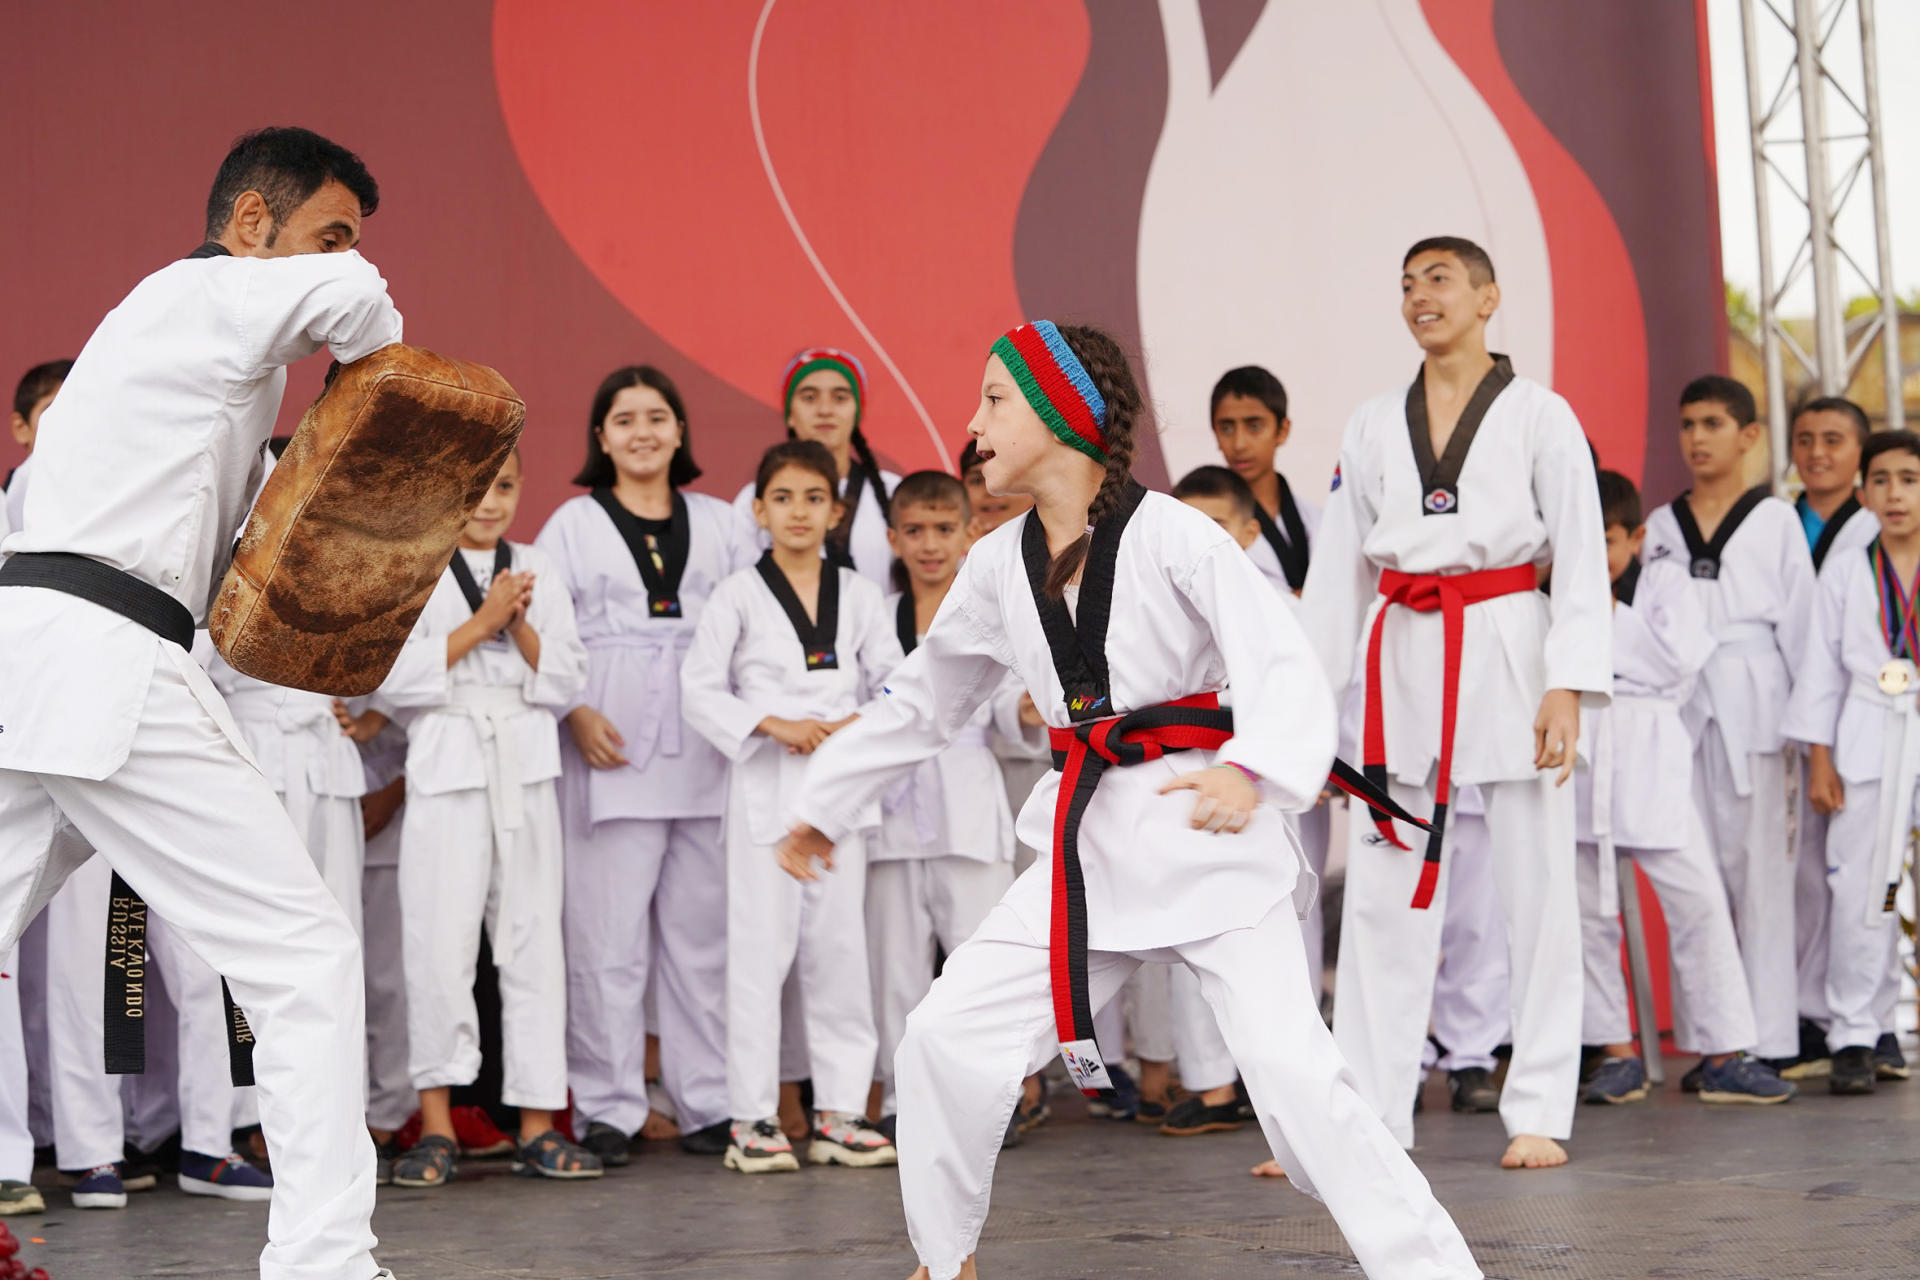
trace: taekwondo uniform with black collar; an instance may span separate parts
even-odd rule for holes
[[[1829,817],[1825,850],[1830,890],[1824,991],[1829,1049],[1873,1047],[1881,1034],[1891,1031],[1899,987],[1895,893],[1902,876],[1920,778],[1920,679],[1911,584],[1899,582],[1891,563],[1884,563],[1876,543],[1828,562],[1820,576],[1807,643],[1782,731],[1793,740],[1828,746],[1844,787],[1844,807]]]
[[[887,694],[813,756],[797,816],[834,839],[858,830],[865,807],[895,777],[939,753],[1012,669],[1048,722],[1062,769],[1042,780],[1017,820],[1024,841],[1052,851],[1021,876],[973,937],[956,951],[917,1011],[897,1055],[902,1193],[914,1246],[936,1280],[950,1280],[979,1241],[995,1157],[1024,1078],[1064,1049],[1083,1089],[1105,1083],[1105,1069],[1090,1051],[1090,1010],[1105,1003],[1144,959],[1192,967],[1232,1056],[1240,1065],[1265,1134],[1299,1188],[1324,1198],[1369,1276],[1473,1277],[1481,1274],[1443,1208],[1359,1094],[1310,993],[1296,905],[1313,887],[1282,813],[1311,807],[1326,783],[1335,741],[1334,705],[1306,640],[1244,554],[1213,522],[1174,499],[1131,486],[1117,511],[1095,529],[1081,586],[1055,601],[1041,591],[1048,557],[1043,527],[1032,513],[989,534],[972,548],[925,641],[889,680]],[[1158,792],[1172,777],[1229,760],[1257,774],[1262,802],[1236,835],[1193,830],[1193,797]],[[1215,694],[1232,685],[1234,729],[1224,730]]]
[[[863,837],[881,823],[878,803],[864,804],[830,871],[803,885],[780,868],[773,849],[788,834],[787,817],[800,799],[807,760],[755,729],[764,718],[839,720],[862,709],[903,656],[881,589],[854,570],[823,565],[814,617],[810,618],[769,551],[758,563],[723,580],[708,600],[681,668],[682,708],[689,724],[730,759],[724,828],[727,862],[727,1076],[732,1118],[741,1123],[775,1117],[781,1076],[782,987],[796,970],[816,1110],[862,1114],[875,1076],[876,1044],[865,928],[866,859]]]
[[[556,712],[576,704],[588,666],[565,586],[546,554],[532,547],[503,541],[490,551],[457,550],[373,703],[404,723],[408,740],[399,873],[410,1069],[415,1089],[466,1085],[477,1077],[482,1059],[473,987],[482,924],[499,974],[503,1047],[503,1103],[548,1111],[567,1106],[566,974],[561,922],[564,867],[555,779],[561,774]],[[504,632],[483,642],[449,667],[448,636],[472,617],[497,573],[509,569],[536,575],[526,621],[540,639],[537,671]]]
[[[1799,1048],[1794,912],[1796,873],[1788,834],[1790,769],[1797,780],[1798,764],[1787,759],[1781,721],[1805,650],[1808,622],[1816,600],[1813,568],[1800,522],[1791,505],[1756,488],[1735,501],[1710,539],[1702,537],[1684,495],[1650,514],[1641,556],[1647,565],[1670,560],[1690,575],[1705,608],[1707,633],[1716,643],[1684,712],[1695,739],[1694,792],[1727,889],[1757,1023],[1757,1056],[1773,1059],[1795,1056]]]
[[[944,751],[923,763],[883,795],[881,833],[868,852],[866,918],[878,1045],[877,1076],[884,1086],[883,1114],[895,1113],[894,1057],[909,1015],[932,985],[937,951],[950,955],[975,931],[1013,882],[1013,821],[990,740],[994,721],[1016,714],[1023,686],[1009,678],[978,708]],[[885,603],[903,651],[910,654],[920,642],[911,592],[890,597]]]
[[[1828,921],[1831,904],[1825,849],[1828,818],[1814,810],[1807,796],[1805,756],[1801,761],[1796,860],[1795,929],[1800,1015],[1825,1030],[1830,1022],[1825,993],[1829,941]],[[1816,529],[1808,520],[1809,513],[1804,496],[1794,502],[1809,538],[1816,578],[1824,574],[1826,565],[1863,553],[1879,533],[1878,520],[1851,497]]]
[[[568,1059],[577,1115],[633,1135],[644,1125],[650,1110],[645,1074],[646,995],[651,985],[660,1041],[660,1074],[684,1132],[699,1130],[730,1118],[726,1081],[726,864],[721,831],[727,760],[683,717],[679,672],[708,599],[722,580],[759,559],[752,525],[726,503],[703,494],[675,492],[672,515],[658,524],[633,517],[604,488],[563,503],[536,539],[573,597],[578,628],[589,659],[586,686],[574,701],[609,718],[625,741],[626,764],[605,770],[589,767],[568,731],[561,732],[561,813],[566,834],[568,1001]]]
[[[1572,794],[1534,764],[1534,721],[1547,690],[1574,690],[1588,713],[1604,706],[1611,684],[1603,530],[1589,447],[1567,402],[1496,357],[1438,458],[1433,457],[1423,378],[1362,405],[1348,425],[1301,608],[1306,629],[1339,695],[1349,689],[1364,633],[1364,763],[1405,807],[1443,822],[1453,787],[1477,783],[1484,799],[1494,876],[1507,922],[1514,1045],[1500,1107],[1507,1134],[1567,1138],[1576,1102],[1581,988]],[[1448,894],[1442,838],[1377,824],[1381,845],[1351,840],[1339,956],[1335,1036],[1375,1110],[1408,1146]],[[1536,565],[1552,563],[1550,597],[1535,589]]]
[[[1612,703],[1583,726],[1585,766],[1576,775],[1585,987],[1582,1040],[1589,1044],[1624,1044],[1633,1038],[1621,952],[1618,858],[1629,858],[1646,874],[1658,895],[1668,934],[1674,984],[1689,1015],[1680,1048],[1709,1056],[1754,1049],[1757,1035],[1751,999],[1720,872],[1690,786],[1694,743],[1681,711],[1715,648],[1704,606],[1685,569],[1668,557],[1643,565],[1635,561],[1613,586],[1617,602],[1612,615],[1615,691]]]
[[[884,502],[897,488],[902,477],[885,469],[869,470],[855,457],[848,475],[840,483],[839,499],[854,510],[844,549],[831,536],[823,554],[839,567],[853,568],[884,591],[890,589],[894,555],[887,536],[888,518]],[[771,534],[758,526],[753,514],[754,485],[750,482],[737,494],[733,507],[755,533],[758,549],[763,551],[771,547]]]
[[[366,965],[368,1068],[367,1124],[374,1130],[399,1130],[419,1104],[409,1068],[403,929],[399,885],[400,857],[405,801],[384,828],[366,840],[362,880],[362,931]],[[389,722],[373,739],[359,747],[363,765],[365,794],[371,796],[404,776],[408,739],[398,723]]]
[[[285,385],[284,366],[326,348],[347,363],[402,338],[401,320],[376,269],[354,251],[270,259],[229,257],[212,245],[147,277],[99,326],[43,420],[22,527],[7,539],[0,577],[0,947],[9,946],[92,845],[214,970],[225,975],[258,1036],[255,1067],[276,1183],[261,1269],[264,1280],[356,1280],[373,1274],[374,1155],[364,1127],[361,969],[358,942],[211,682],[188,652],[250,501]],[[77,849],[55,852],[53,835],[64,820],[86,837]]]

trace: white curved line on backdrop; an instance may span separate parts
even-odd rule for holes
[[[954,463],[930,416],[905,375],[844,294],[810,242],[787,198],[772,161],[763,130],[757,88],[758,66],[764,31],[777,0],[766,0],[756,24],[750,48],[747,91],[750,117],[759,157],[773,195],[794,237],[827,291],[902,390],[926,432],[944,466],[950,470]]]

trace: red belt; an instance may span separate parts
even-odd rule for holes
[[[1460,574],[1409,574],[1383,568],[1378,589],[1385,602],[1374,620],[1368,647],[1363,769],[1366,778],[1384,791],[1388,784],[1382,700],[1381,661],[1383,626],[1392,606],[1400,605],[1421,613],[1441,612],[1443,621],[1443,679],[1441,739],[1434,809],[1423,866],[1411,906],[1417,909],[1429,908],[1437,885],[1446,813],[1450,796],[1452,756],[1457,716],[1464,611],[1467,606],[1498,597],[1537,590],[1538,579],[1531,563]],[[1373,818],[1380,833],[1397,848],[1406,849],[1389,820],[1376,807]]]

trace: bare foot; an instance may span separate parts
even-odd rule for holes
[[[676,1122],[656,1112],[650,1111],[640,1131],[640,1138],[647,1140],[669,1140],[679,1137],[679,1130]]]
[[[1285,1180],[1288,1176],[1275,1160],[1268,1159],[1253,1167],[1250,1171],[1253,1177],[1264,1178],[1275,1178]]]
[[[1568,1156],[1564,1148],[1553,1139],[1541,1136],[1521,1134],[1513,1138],[1500,1162],[1502,1167],[1508,1169],[1535,1169],[1561,1166],[1568,1162]]]
[[[978,1280],[978,1275],[972,1255],[963,1262],[957,1280]],[[921,1266],[908,1280],[930,1280],[930,1273],[927,1267]]]
[[[811,1135],[812,1126],[801,1105],[801,1097],[799,1083],[783,1082],[780,1087],[778,1113],[777,1119],[781,1129],[790,1142],[804,1141]]]

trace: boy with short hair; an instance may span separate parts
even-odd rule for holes
[[[1906,1066],[1892,1029],[1898,986],[1894,898],[1903,870],[1920,768],[1920,668],[1920,613],[1920,436],[1904,431],[1875,433],[1863,450],[1864,502],[1880,522],[1878,536],[1865,550],[1828,561],[1811,604],[1810,634],[1783,726],[1787,736],[1810,745],[1809,788],[1812,807],[1829,817],[1825,856],[1831,895],[1824,997],[1829,1011],[1830,1092],[1843,1095],[1872,1093],[1878,1078],[1905,1078]]]
[[[1232,473],[1246,484],[1252,497],[1257,540],[1247,548],[1264,575],[1284,581],[1289,592],[1297,596],[1304,586],[1310,562],[1310,540],[1320,521],[1320,510],[1313,502],[1297,499],[1285,476],[1275,467],[1275,455],[1291,434],[1287,393],[1281,381],[1265,367],[1250,365],[1229,370],[1217,381],[1211,393],[1210,418],[1216,444]]]
[[[43,362],[27,370],[15,387],[9,426],[14,439],[28,456],[9,473],[4,484],[8,521],[12,529],[21,529],[26,486],[34,445],[42,415],[53,402],[75,362],[71,358]]]
[[[1672,947],[1674,979],[1694,1022],[1687,1046],[1703,1053],[1701,1101],[1712,1103],[1782,1103],[1796,1094],[1769,1066],[1747,1055],[1756,1038],[1752,1005],[1720,876],[1688,786],[1694,745],[1680,714],[1699,672],[1715,651],[1703,603],[1671,556],[1642,566],[1637,556],[1646,534],[1638,491],[1627,476],[1602,470],[1599,485],[1613,595],[1614,698],[1592,721],[1586,768],[1577,773],[1578,868],[1586,978],[1582,1041],[1603,1046],[1604,1059],[1581,1096],[1588,1103],[1628,1103],[1646,1097],[1646,1073],[1632,1041],[1621,955],[1618,856],[1629,857],[1647,874],[1660,899]]]
[[[1794,925],[1795,869],[1787,842],[1789,765],[1781,720],[1806,643],[1807,622],[1814,600],[1814,571],[1800,519],[1790,504],[1744,481],[1744,458],[1762,437],[1751,392],[1735,379],[1711,374],[1691,381],[1679,396],[1680,442],[1694,486],[1647,518],[1644,563],[1671,561],[1689,573],[1715,647],[1685,708],[1686,721],[1695,734],[1694,793],[1726,887],[1756,1017],[1758,1056],[1776,1062],[1795,1057],[1799,1044]],[[1706,1017],[1708,1010],[1682,1009],[1686,1019]],[[1698,1069],[1683,1082],[1690,1092],[1698,1086]]]

